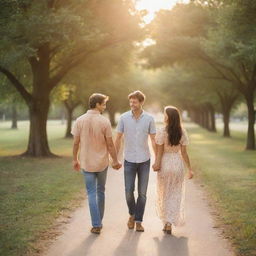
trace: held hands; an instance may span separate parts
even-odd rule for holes
[[[80,171],[80,162],[77,160],[73,160],[72,165],[73,165],[73,169],[76,171]]]
[[[122,164],[118,161],[112,163],[112,168],[116,170],[119,170],[122,166]]]
[[[154,163],[152,167],[155,172],[160,171],[161,167],[159,164],[155,163]]]

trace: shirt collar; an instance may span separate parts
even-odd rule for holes
[[[142,108],[142,112],[139,118],[141,118],[145,113],[145,112]],[[134,116],[132,110],[129,111],[129,112],[132,117]]]
[[[100,111],[91,109],[86,111],[88,112],[86,113],[93,114],[100,114]]]

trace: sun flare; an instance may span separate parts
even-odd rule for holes
[[[141,10],[147,10],[148,13],[144,18],[145,23],[149,23],[154,19],[155,13],[159,11],[161,9],[171,9],[175,4],[179,2],[180,4],[181,2],[186,3],[190,1],[188,0],[182,0],[184,1],[178,0],[137,0],[136,5],[136,9]]]

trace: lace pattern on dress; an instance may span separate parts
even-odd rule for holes
[[[168,137],[167,133],[163,127],[156,133],[156,143],[160,145],[164,145],[164,153],[162,159],[161,166],[161,170],[157,174],[157,190],[156,211],[158,216],[164,223],[169,222],[176,226],[180,226],[185,224],[184,210],[185,190],[185,183],[184,179],[185,169],[184,163],[180,151],[181,145],[188,145],[189,143],[187,133],[183,128],[182,137],[180,141],[180,145],[174,146],[170,146],[168,141]]]

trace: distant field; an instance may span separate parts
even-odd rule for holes
[[[231,131],[237,131],[246,132],[248,127],[248,125],[246,121],[236,122],[232,121],[234,122],[230,122],[230,127]],[[222,121],[218,119],[216,123],[217,128],[219,129],[223,129],[223,123]]]
[[[18,130],[10,130],[11,123],[7,121],[8,122],[0,122],[0,156],[4,156],[15,155],[19,154],[26,150],[29,128],[29,121],[18,121]],[[47,127],[49,142],[51,148],[54,153],[59,154],[65,156],[71,156],[72,148],[72,144],[70,139],[64,139],[66,125],[62,124],[60,120],[52,120],[48,122]]]

